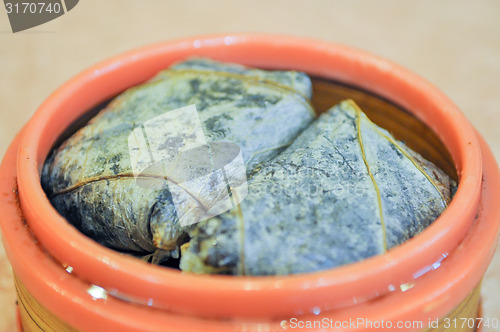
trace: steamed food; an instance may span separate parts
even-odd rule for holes
[[[450,179],[444,173],[393,138],[388,132],[372,123],[353,101],[348,100],[341,103],[322,115],[313,123],[281,154],[258,167],[250,177],[248,194],[238,207],[197,225],[190,233],[191,241],[185,245],[180,267],[184,270],[199,273],[218,273],[244,275],[279,275],[322,270],[354,262],[382,253],[419,233],[440,215],[450,200]]]
[[[293,71],[267,71],[202,59],[187,59],[157,74],[152,80],[122,93],[86,125],[53,151],[43,167],[42,184],[50,200],[59,213],[83,233],[107,247],[159,263],[180,259],[180,268],[185,272],[242,275],[281,275],[318,271],[358,261],[387,251],[421,232],[440,215],[452,198],[453,180],[437,167],[395,139],[390,133],[371,122],[353,100],[344,101],[316,119],[311,103],[311,81],[306,74]]]
[[[230,142],[239,146],[246,170],[250,171],[257,165],[272,158],[285,148],[316,117],[310,103],[311,81],[304,73],[255,70],[232,64],[228,65],[204,59],[191,59],[161,72],[151,81],[128,90],[118,96],[100,113],[53,152],[46,161],[43,169],[42,184],[52,204],[65,218],[82,232],[103,245],[116,250],[142,255],[152,254],[159,250],[168,257],[172,250],[175,256],[179,244],[186,232],[180,225],[169,186],[148,185],[148,179],[161,180],[161,176],[168,177],[170,171],[179,169],[173,160],[169,160],[171,168],[162,173],[147,171],[134,175],[134,164],[138,169],[152,155],[159,153],[165,158],[187,149],[187,145],[203,140],[207,143]],[[196,105],[196,114],[186,113],[173,118],[168,115],[188,105]],[[206,181],[205,190],[210,189],[210,181]]]

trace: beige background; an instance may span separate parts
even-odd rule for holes
[[[269,32],[311,37],[349,44],[379,54],[411,69],[438,86],[457,104],[490,144],[498,161],[500,154],[500,1],[430,0],[419,1],[399,0],[370,1],[286,0],[218,1],[143,0],[82,0],[71,12],[51,22],[24,32],[11,34],[5,10],[0,7],[0,157],[4,153],[9,142],[45,98],[62,83],[81,70],[102,59],[140,45],[189,35],[220,32]],[[14,298],[9,266],[2,248],[0,250],[0,331],[12,331]],[[500,304],[497,298],[500,293],[500,255],[497,255],[485,279],[483,295],[485,316],[500,318]]]

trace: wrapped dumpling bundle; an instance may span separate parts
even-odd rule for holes
[[[186,227],[180,224],[172,192],[165,180],[178,181],[176,177],[197,176],[207,171],[216,155],[221,153],[220,142],[236,145],[240,150],[235,152],[244,165],[243,177],[257,165],[272,158],[289,145],[314,118],[314,111],[310,105],[311,83],[306,74],[292,71],[266,71],[201,59],[191,59],[163,71],[150,81],[126,91],[113,100],[107,107],[54,151],[47,159],[42,172],[42,184],[52,204],[65,218],[85,234],[107,247],[137,255],[145,255],[161,252],[163,256],[176,255],[179,243],[185,238]],[[187,168],[185,161],[193,155],[194,147],[206,154],[207,166]],[[210,211],[211,200],[199,201],[193,196],[198,208],[192,214]],[[196,189],[210,193],[214,177],[206,177],[206,181]],[[177,157],[181,152],[186,152],[182,160]]]
[[[248,194],[239,205],[225,213],[197,224],[190,232],[191,240],[182,246],[181,269],[188,272],[242,275],[280,275],[309,272],[327,269],[358,261],[385,252],[419,233],[441,214],[451,199],[452,180],[441,170],[393,138],[390,133],[372,123],[353,101],[348,100],[332,108],[313,123],[281,154],[260,166],[249,176]]]

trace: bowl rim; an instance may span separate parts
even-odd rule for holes
[[[239,35],[224,34],[188,38],[142,47],[108,59],[85,70],[64,84],[48,97],[35,113],[23,131],[18,151],[17,168],[19,195],[23,212],[32,231],[48,252],[61,263],[70,265],[81,278],[141,301],[152,299],[156,305],[177,311],[212,316],[257,316],[280,315],[309,310],[319,304],[328,308],[351,304],[388,291],[389,286],[402,284],[413,279],[413,274],[431,265],[455,249],[470,227],[477,212],[480,197],[482,170],[479,142],[471,125],[455,105],[435,87],[411,72],[387,60],[350,47],[316,40],[288,36],[247,34]],[[40,171],[49,150],[64,128],[85,111],[129,87],[143,82],[168,65],[189,55],[201,55],[224,61],[230,61],[258,67],[291,68],[364,88],[403,107],[434,130],[452,155],[459,175],[458,189],[450,205],[435,222],[419,235],[382,255],[330,270],[289,276],[253,277],[212,276],[183,274],[178,271],[153,266],[103,247],[79,232],[52,207],[40,185]],[[217,306],[207,305],[216,302]]]
[[[3,240],[7,255],[12,264],[15,275],[22,281],[28,292],[53,314],[72,326],[82,330],[106,330],[135,331],[144,329],[161,330],[168,328],[179,331],[200,329],[207,331],[233,331],[243,327],[252,330],[265,326],[272,330],[280,330],[292,317],[257,320],[218,320],[182,315],[173,312],[156,310],[145,306],[139,306],[110,297],[105,300],[95,299],[88,294],[89,283],[72,274],[70,274],[38,245],[29,229],[24,226],[23,214],[18,205],[16,187],[16,151],[19,141],[18,136],[12,143],[0,167],[0,191],[3,198],[0,203],[3,213],[1,221]],[[500,225],[500,208],[495,199],[500,192],[500,173],[491,151],[484,141],[480,138],[485,165],[485,181],[482,192],[481,209],[476,220],[457,249],[443,262],[441,267],[430,273],[423,275],[409,292],[396,291],[374,302],[366,302],[334,312],[322,312],[318,315],[306,314],[300,317],[300,321],[321,321],[325,319],[343,323],[360,318],[374,322],[391,321],[394,327],[397,322],[416,321],[425,322],[442,318],[452,310],[477,286],[494,254]]]

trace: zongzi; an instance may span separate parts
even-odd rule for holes
[[[202,59],[189,59],[161,72],[150,81],[122,93],[86,125],[53,151],[44,164],[41,182],[52,204],[67,220],[85,234],[107,247],[141,256],[150,254],[163,250],[165,255],[178,255],[178,245],[185,235],[185,228],[181,224],[176,206],[186,206],[186,194],[177,200],[173,189],[186,188],[174,177],[203,176],[205,183],[190,183],[199,191],[210,192],[213,182],[228,174],[217,172],[212,176],[205,176],[216,159],[228,159],[221,151],[232,156],[227,160],[235,165],[244,164],[243,177],[257,165],[272,158],[289,145],[296,137],[316,117],[309,101],[311,94],[311,80],[303,73],[292,71],[267,71]],[[202,201],[192,195],[199,213],[194,213],[188,205],[186,214],[203,218],[224,210],[228,206],[210,206],[214,200]],[[188,165],[185,161],[194,156],[192,148],[200,148],[208,164],[200,166],[195,163]],[[167,179],[179,186],[157,185],[158,181]],[[185,152],[180,159],[175,157],[180,151]],[[241,150],[235,152],[234,143]],[[225,142],[223,148],[216,142]]]
[[[280,155],[258,167],[249,175],[247,196],[240,204],[227,212],[197,224],[190,232],[191,241],[183,245],[180,266],[182,270],[198,273],[214,273],[238,275],[280,275],[318,271],[358,261],[385,252],[419,233],[441,214],[451,199],[450,187],[452,181],[445,173],[392,137],[390,133],[372,123],[353,101],[347,100],[332,108],[313,123]]]

